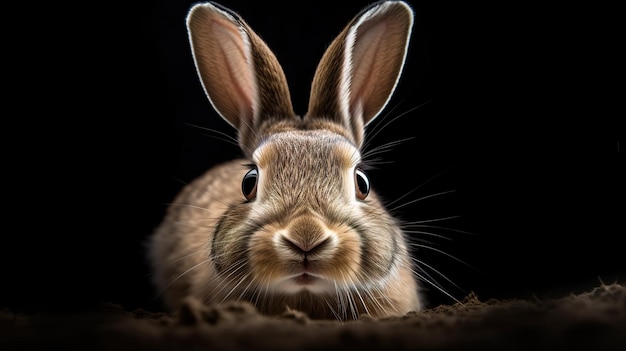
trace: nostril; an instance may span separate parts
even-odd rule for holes
[[[307,247],[285,236],[281,236],[282,240],[285,245],[290,249],[298,253],[304,253],[308,251]]]
[[[327,237],[327,238],[320,240],[314,244],[315,245],[311,247],[308,252],[311,254],[319,252],[323,250],[328,246],[329,246],[330,241],[330,237]]]
[[[282,240],[286,245],[289,248],[293,251],[300,254],[313,254],[322,250],[329,244],[330,238],[326,238],[312,242],[301,241],[290,238],[286,236],[282,236]]]

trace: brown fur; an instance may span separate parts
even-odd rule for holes
[[[247,159],[235,160],[215,167],[184,188],[174,201],[150,242],[150,257],[155,273],[155,283],[168,308],[178,309],[187,296],[196,296],[208,304],[234,300],[251,301],[262,313],[279,314],[289,308],[302,310],[314,318],[350,319],[366,312],[374,316],[399,315],[422,309],[419,288],[405,239],[397,221],[384,208],[373,190],[364,200],[356,197],[355,170],[362,162],[360,154],[364,126],[382,110],[394,88],[402,67],[412,23],[412,12],[403,2],[386,2],[366,9],[356,17],[337,38],[322,59],[314,80],[309,113],[301,120],[293,114],[285,77],[274,55],[252,30],[232,12],[213,3],[199,4],[191,9],[187,22],[198,72],[206,92],[216,110],[239,131],[239,141]],[[241,181],[250,169],[250,163],[258,170],[256,196],[247,201],[241,191]],[[343,73],[349,66],[359,77]],[[346,56],[345,47],[353,47],[353,52]]]

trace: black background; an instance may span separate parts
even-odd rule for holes
[[[586,290],[600,282],[624,282],[626,275],[622,241],[625,233],[623,131],[617,127],[624,114],[617,68],[616,9],[509,5],[447,4],[411,1],[416,14],[411,44],[402,77],[388,107],[369,129],[371,147],[411,137],[382,156],[390,162],[370,171],[373,187],[389,202],[419,187],[397,203],[426,198],[395,210],[406,222],[451,218],[426,224],[446,227],[425,229],[449,239],[427,236],[433,249],[420,248],[415,256],[450,279],[457,287],[434,273],[444,288],[457,299],[474,290],[481,299],[557,295]],[[5,62],[5,220],[2,248],[2,306],[17,310],[70,309],[108,301],[132,308],[160,309],[151,285],[145,242],[162,217],[167,204],[182,186],[213,164],[239,155],[238,148],[195,125],[235,135],[233,130],[213,112],[195,73],[185,30],[185,15],[193,1],[139,1],[123,5],[108,2],[71,7],[49,4],[12,12],[17,20],[9,26]],[[295,112],[304,115],[313,71],[327,44],[368,1],[260,2],[230,0],[221,3],[240,13],[274,50],[289,80]],[[427,295],[431,305],[454,302],[444,294],[428,286]]]

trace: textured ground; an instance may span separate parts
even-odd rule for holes
[[[0,344],[2,350],[14,349],[111,350],[217,350],[230,349],[279,350],[378,349],[401,350],[457,350],[466,349],[489,350],[626,350],[626,286],[618,284],[597,286],[585,293],[548,300],[482,300],[471,293],[461,303],[440,306],[398,318],[374,319],[363,316],[359,320],[343,323],[335,321],[315,321],[296,311],[289,311],[279,317],[260,316],[253,307],[245,304],[236,304],[213,307],[202,306],[195,301],[189,301],[177,314],[157,313],[143,310],[127,311],[117,305],[103,304],[94,310],[68,314],[47,313],[43,314],[16,314],[7,310],[0,312]]]

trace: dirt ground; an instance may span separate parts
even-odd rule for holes
[[[270,317],[261,315],[250,305],[240,303],[220,306],[204,306],[193,300],[188,300],[186,305],[176,313],[153,312],[140,309],[129,311],[115,304],[103,304],[92,310],[69,313],[14,313],[6,309],[0,312],[0,350],[36,350],[47,349],[70,350],[237,350],[245,349],[264,350],[326,350],[330,349],[443,350],[626,350],[626,286],[618,284],[602,284],[582,294],[573,294],[549,300],[483,300],[471,293],[460,303],[444,305],[396,318],[374,319],[365,315],[355,321],[345,322],[312,320],[299,311],[286,311],[282,316]]]

